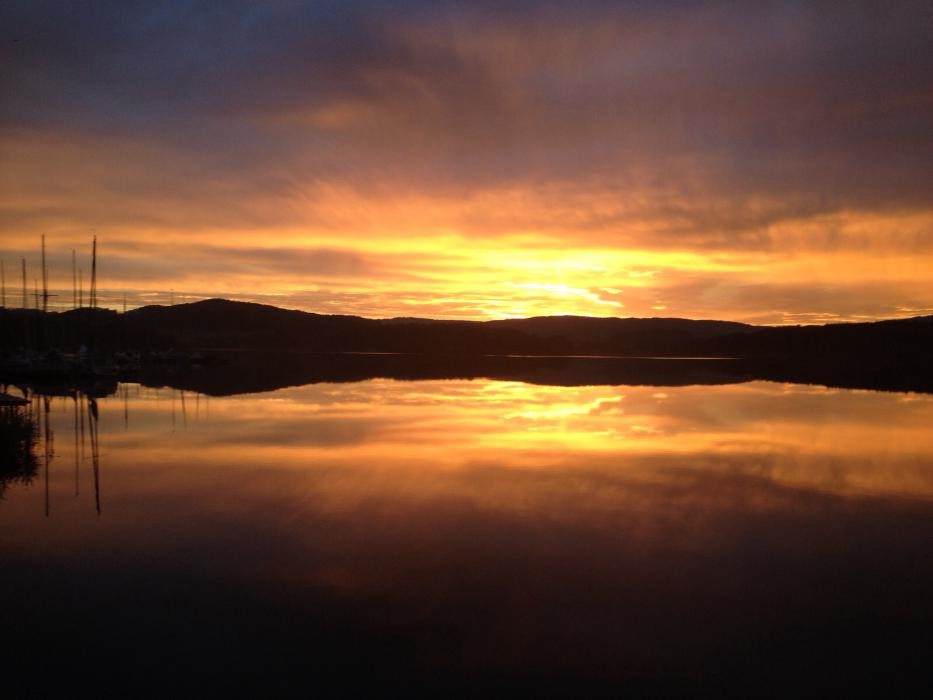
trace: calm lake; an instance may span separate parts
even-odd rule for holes
[[[6,641],[4,681],[19,690],[92,689],[109,694],[353,695],[365,688],[389,696],[429,688],[444,693],[534,689],[575,694],[605,688],[648,692],[752,690],[759,694],[875,688],[894,692],[911,681],[929,681],[933,660],[933,396],[757,382],[712,386],[551,386],[489,380],[373,381],[326,383],[221,398],[130,384],[92,403],[84,396],[35,398],[31,410],[41,424],[33,477],[5,479],[0,504],[0,606]]]

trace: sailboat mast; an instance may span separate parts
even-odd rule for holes
[[[75,249],[72,249],[72,255],[73,299],[73,308],[78,309],[77,277],[76,264],[76,253]]]
[[[48,275],[46,257],[45,234],[42,234],[41,239],[41,264],[42,286],[42,308],[43,312],[47,312],[48,308]]]
[[[93,236],[92,253],[92,267],[91,276],[90,299],[90,303],[91,307],[96,308],[97,304],[97,293],[96,270],[97,235]]]

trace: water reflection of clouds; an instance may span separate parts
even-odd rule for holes
[[[619,499],[636,483],[691,483],[695,475],[707,480],[742,477],[755,483],[840,494],[885,494],[933,498],[933,401],[930,397],[787,386],[762,382],[722,387],[681,387],[659,392],[653,387],[556,387],[492,381],[410,382],[379,380],[355,384],[323,384],[286,389],[274,393],[206,399],[186,396],[184,422],[179,391],[131,391],[125,407],[120,396],[100,400],[103,457],[121,473],[111,487],[111,497],[162,493],[215,484],[224,498],[250,501],[258,488],[267,496],[340,509],[369,493],[410,503],[444,499],[521,504],[521,509],[541,509],[552,484],[564,495],[583,490],[591,500]],[[69,403],[54,415],[59,436],[70,429]],[[532,474],[518,492],[507,486],[515,473]]]

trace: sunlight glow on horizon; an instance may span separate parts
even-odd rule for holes
[[[120,310],[126,293],[128,309],[147,304],[183,303],[217,296],[321,313],[350,314],[376,318],[407,316],[478,320],[554,315],[711,318],[777,325],[869,320],[933,314],[932,304],[923,304],[928,260],[922,256],[895,253],[867,258],[856,253],[832,252],[766,258],[755,252],[710,253],[665,250],[554,248],[543,238],[535,248],[510,248],[506,240],[434,239],[383,239],[378,246],[348,240],[342,248],[292,246],[286,238],[279,247],[267,236],[265,246],[229,246],[219,253],[220,242],[189,246],[151,244],[162,253],[155,264],[147,246],[100,236],[98,268],[101,305]],[[47,236],[53,311],[72,308],[70,249],[76,239]],[[4,254],[7,305],[21,305],[18,258]],[[869,304],[847,292],[862,285],[869,290],[890,286],[907,292],[889,300],[875,299]],[[32,279],[38,268],[37,250],[27,250],[29,305],[33,303]],[[207,276],[197,268],[211,264],[211,255],[226,255],[225,270]],[[89,280],[89,255],[80,249],[77,261],[83,272],[85,294]],[[812,284],[819,285],[824,301],[815,305]],[[808,279],[807,287],[787,286],[787,280]],[[302,273],[303,259],[311,267],[327,267]]]

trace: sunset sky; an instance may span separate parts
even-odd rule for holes
[[[4,262],[7,306],[21,304],[20,258],[27,258],[30,291],[38,271],[40,234],[46,234],[56,309],[71,304],[71,248],[88,278],[91,236],[98,235],[101,299],[106,305],[165,303],[220,295],[325,313],[479,319],[566,313],[606,316],[674,316],[772,323],[805,323],[932,314],[933,303],[933,4],[925,2],[506,2],[86,1],[7,0],[0,5],[0,254]]]

